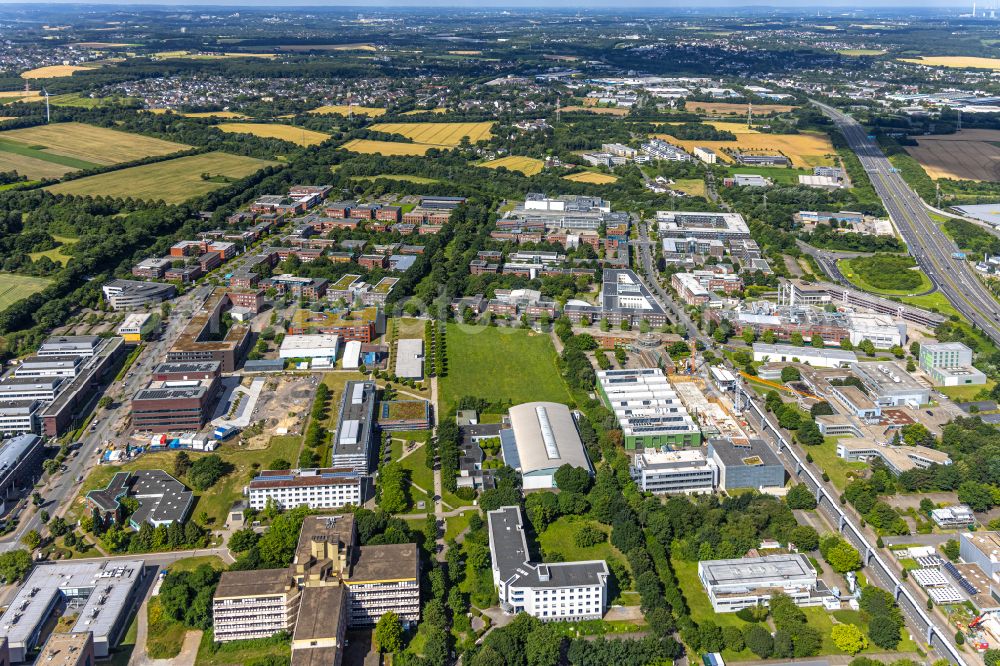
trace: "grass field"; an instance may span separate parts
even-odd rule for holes
[[[340,146],[342,149],[363,154],[379,154],[385,156],[424,156],[428,150],[434,147],[426,144],[393,142],[362,139],[354,139]]]
[[[166,615],[157,596],[149,598],[147,606],[147,612],[148,632],[146,646],[149,657],[156,659],[173,659],[181,652],[186,631],[185,625]]]
[[[262,123],[221,123],[215,127],[225,132],[249,134],[259,137],[279,139],[291,142],[301,146],[311,146],[321,143],[329,138],[327,134],[289,125]]]
[[[194,556],[181,559],[170,564],[167,569],[171,572],[191,571],[206,563],[214,569],[220,571],[225,569],[227,565],[222,559],[215,555],[209,555],[205,556]]]
[[[77,243],[78,239],[59,236],[54,235],[53,237],[61,246],[48,250],[29,253],[29,256],[33,261],[45,256],[58,263],[65,265],[71,257],[63,252],[63,246],[70,245]]]
[[[103,195],[151,200],[162,200],[171,204],[177,204],[207,193],[224,186],[228,180],[238,180],[274,163],[247,157],[217,152],[210,152],[91,176],[54,185],[47,189],[55,193],[89,196]],[[205,172],[214,178],[205,181],[200,177]]]
[[[405,116],[412,115],[418,115],[426,113],[441,114],[447,113],[449,110],[445,107],[438,107],[431,109],[417,109],[405,112],[401,114]]]
[[[981,391],[991,391],[996,384],[995,380],[987,379],[986,383],[982,385],[946,387],[936,387],[939,391],[947,396],[952,400],[958,402],[969,401],[974,400],[976,395]]]
[[[479,165],[488,168],[497,168],[504,167],[512,171],[517,171],[526,176],[532,176],[541,172],[544,166],[544,162],[538,159],[522,156],[509,156],[485,162]]]
[[[242,666],[246,664],[271,659],[275,660],[269,663],[289,663],[291,648],[289,641],[278,642],[244,641],[235,641],[217,645],[213,642],[211,631],[206,631],[203,635],[198,647],[197,656],[194,662],[195,666]]]
[[[0,140],[4,145],[3,150],[8,149],[8,144],[15,143],[49,156],[45,159],[63,158],[89,165],[112,165],[153,156],[167,155],[189,149],[187,145],[81,123],[68,122],[11,130],[0,133]]]
[[[268,53],[241,53],[237,52],[219,53],[193,53],[189,51],[180,50],[178,51],[163,51],[152,54],[159,58],[199,60],[219,60],[239,58],[273,59],[277,57],[276,54]]]
[[[242,495],[244,485],[251,479],[253,462],[264,468],[274,459],[297,460],[301,441],[300,436],[272,436],[268,448],[247,450],[237,444],[227,444],[215,452],[234,467],[233,471],[222,478],[205,493],[196,493],[196,502],[191,515],[197,515],[202,511],[206,511],[213,526],[221,526],[232,503]],[[105,487],[116,472],[155,469],[172,470],[176,451],[163,451],[145,454],[123,465],[103,465],[96,467],[84,481],[77,497],[70,509],[70,514],[77,518],[83,510],[85,494],[91,490]],[[189,451],[192,460],[208,454]]]
[[[15,171],[19,174],[27,177],[32,180],[49,179],[57,179],[68,173],[84,167],[73,167],[53,161],[47,157],[41,158],[32,156],[39,151],[31,151],[28,146],[21,146],[12,142],[6,143],[0,140],[0,171]]]
[[[932,179],[949,178],[962,180],[987,181],[1000,181],[1000,130],[980,129],[967,129],[960,133],[945,135],[932,135],[916,137],[918,145],[905,147],[908,154],[918,161]]]
[[[700,112],[716,115],[727,115],[746,116],[748,108],[746,104],[738,103],[712,102],[701,102],[695,101],[685,103],[685,110]],[[768,115],[788,112],[796,108],[790,105],[776,104],[755,104],[752,111],[756,115]]]
[[[905,62],[922,65],[954,68],[971,68],[996,70],[1000,69],[1000,58],[957,56],[926,56],[917,58],[904,58],[899,60]]]
[[[916,269],[907,269],[903,260],[890,256],[877,258],[841,259],[837,265],[848,280],[863,290],[880,294],[901,296],[928,291],[933,285],[923,272]],[[886,272],[879,271],[877,267],[871,268],[872,264],[878,265],[880,263],[886,266]],[[904,279],[908,281],[904,287],[896,288],[889,285],[900,283]]]
[[[521,329],[482,327],[471,327],[449,324],[447,329],[448,375],[439,380],[441,413],[452,413],[460,397],[469,395],[485,398],[493,402],[509,401],[514,404],[532,401],[549,401],[571,404],[572,400],[556,366],[556,351],[549,336]]]
[[[616,107],[602,107],[583,105],[585,106],[569,106],[561,107],[560,111],[573,112],[586,112],[604,115],[610,115],[622,117],[628,115],[631,109]]]
[[[798,169],[782,167],[758,167],[730,166],[727,170],[727,175],[731,176],[735,174],[753,174],[760,175],[771,180],[777,184],[792,185],[798,185],[798,175],[811,175],[813,171],[805,169]]]
[[[788,157],[795,167],[810,167],[824,165],[836,165],[835,151],[827,135],[814,132],[804,132],[794,135],[747,133],[738,134],[736,140],[710,141],[678,139],[668,134],[659,134],[655,135],[681,147],[690,152],[696,146],[711,148],[717,153],[720,161],[727,162],[734,161],[725,153],[725,149],[738,149],[749,153],[782,154]]]
[[[25,79],[42,79],[64,77],[70,76],[76,72],[94,68],[90,67],[71,65],[53,65],[51,66],[46,66],[22,72],[20,76]]]
[[[8,273],[0,273],[0,311],[4,310],[12,304],[44,289],[52,281],[46,278],[20,275]]]
[[[864,462],[849,462],[837,456],[836,449],[836,444],[838,437],[826,437],[823,444],[814,446],[804,447],[811,456],[820,469],[827,473],[834,486],[839,490],[844,490],[848,482],[848,475],[854,472],[860,472],[868,469],[868,464]]]
[[[670,188],[692,196],[706,197],[706,187],[703,179],[678,179]]]
[[[371,130],[402,135],[417,143],[438,147],[453,147],[458,146],[462,138],[467,136],[469,140],[473,144],[482,139],[489,139],[492,135],[491,131],[494,123],[490,122],[472,122],[468,123],[380,123],[371,126]]]
[[[307,45],[283,45],[276,47],[279,50],[293,52],[320,51],[349,51],[353,50],[364,51],[375,51],[377,47],[368,43],[348,43],[344,44],[329,44]]]
[[[562,177],[569,181],[601,185],[617,182],[618,178],[614,175],[588,171],[584,171]]]
[[[312,110],[308,113],[321,115],[334,114],[347,116],[352,112],[357,115],[372,117],[378,117],[386,114],[386,109],[382,108],[359,106],[353,106],[353,108],[347,105],[325,105]]]
[[[421,446],[400,460],[400,465],[410,472],[410,482],[425,491],[433,491],[434,485],[433,477],[435,472],[426,466],[426,446]],[[419,500],[424,500],[427,498],[414,488],[410,494],[414,503]],[[400,453],[402,449],[400,446]]]
[[[66,93],[68,94],[50,96],[49,102],[53,106],[73,107],[82,108],[97,108],[111,104],[117,101],[125,99],[120,97],[91,97],[77,93]]]
[[[441,182],[435,179],[424,177],[405,174],[379,174],[375,176],[362,176],[352,177],[352,180],[365,181],[373,182],[379,179],[384,179],[408,182],[419,184],[432,184]]]
[[[551,561],[550,557],[554,552],[563,555],[563,561],[574,561],[598,559],[619,559],[625,561],[623,554],[607,541],[595,546],[585,547],[576,546],[574,542],[574,536],[582,527],[590,525],[610,535],[610,528],[596,521],[585,519],[578,516],[571,515],[561,517],[551,524],[538,536],[538,540],[546,559]]]

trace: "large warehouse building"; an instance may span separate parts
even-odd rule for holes
[[[556,487],[554,476],[557,469],[564,464],[594,472],[577,429],[575,420],[567,406],[558,403],[542,402],[533,402],[514,406],[510,410],[511,429],[500,431],[504,462],[522,475],[524,490]]]

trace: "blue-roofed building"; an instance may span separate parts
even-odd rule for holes
[[[363,477],[353,468],[322,468],[316,469],[275,470],[264,471],[254,478],[246,489],[250,508],[260,510],[266,507],[268,500],[272,500],[281,508],[293,508],[305,504],[311,509],[328,509],[344,507],[348,505],[361,506],[363,499]]]

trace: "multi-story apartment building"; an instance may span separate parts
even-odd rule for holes
[[[608,602],[607,593],[609,572],[606,561],[601,560],[544,564],[531,562],[520,507],[505,507],[487,513],[493,581],[498,591],[501,607],[505,612],[514,614],[524,612],[543,621],[573,621],[602,618]]]
[[[291,572],[287,569],[224,572],[213,598],[213,627],[215,641],[222,642],[269,637],[281,632],[289,632],[293,630],[298,612],[301,592]]]
[[[642,491],[660,494],[673,494],[712,493],[718,484],[718,469],[715,463],[698,450],[658,451],[654,449],[649,449],[634,456],[630,471],[632,477]]]

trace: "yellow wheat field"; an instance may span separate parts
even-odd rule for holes
[[[630,112],[630,108],[616,107],[601,107],[584,105],[586,106],[569,106],[561,107],[560,111],[571,112],[588,112],[598,114],[620,116],[626,116]]]
[[[469,140],[473,144],[480,140],[492,137],[491,129],[494,123],[490,122],[472,122],[468,123],[383,123],[372,125],[371,130],[402,135],[418,143],[436,147],[453,147],[458,146],[462,138],[467,136]]]
[[[376,47],[369,43],[347,43],[344,44],[284,45],[277,46],[278,50],[293,52],[324,51],[377,51]]]
[[[517,171],[526,176],[532,176],[541,172],[545,163],[541,160],[524,156],[508,156],[502,158],[486,162],[479,165],[488,168],[494,168],[504,167],[512,171]]]
[[[920,163],[932,179],[947,178],[980,181],[1000,181],[1000,130],[970,129],[955,134],[922,136],[916,137],[918,146],[906,146],[906,151]]]
[[[360,139],[354,139],[342,145],[342,149],[354,152],[368,154],[379,154],[385,156],[424,156],[429,149],[436,146],[413,143],[392,142]]]
[[[289,125],[261,123],[222,123],[215,126],[226,133],[235,133],[250,134],[258,137],[279,139],[287,141],[303,146],[311,146],[321,143],[329,138],[327,134]]]
[[[72,65],[52,65],[29,70],[21,73],[21,78],[28,79],[44,79],[70,76],[77,71],[92,69],[92,67],[88,67]]]
[[[748,107],[747,104],[739,103],[709,102],[687,102],[684,107],[687,110],[718,115],[739,115],[746,116]],[[789,112],[796,107],[780,104],[754,104],[752,108],[754,115],[766,115]]]
[[[353,114],[371,117],[378,117],[386,114],[386,109],[382,108],[373,107],[341,105],[324,105],[310,111],[311,114],[328,115],[336,114],[346,116],[353,112]]]
[[[824,134],[803,132],[795,135],[767,134],[763,133],[747,134],[737,134],[737,140],[711,141],[678,139],[668,134],[654,135],[691,152],[695,146],[711,148],[717,153],[720,161],[731,162],[731,158],[725,153],[723,149],[738,149],[745,152],[769,154],[782,154],[788,157],[794,167],[809,167],[825,165],[832,166],[836,164],[835,151],[828,137]]]
[[[162,156],[186,150],[191,146],[140,135],[74,122],[65,122],[4,131],[0,135],[0,139],[18,142],[54,155],[62,156],[100,165],[109,165],[132,161],[152,156]]]
[[[210,112],[195,112],[181,114],[185,117],[192,118],[211,118],[234,119],[246,119],[250,117],[237,112],[227,111],[212,111]],[[157,112],[166,112],[162,109],[151,110]]]
[[[614,175],[585,171],[562,177],[565,179],[574,182],[578,182],[601,185],[617,182],[618,178]]]
[[[908,63],[932,66],[955,68],[974,68],[983,69],[1000,70],[1000,58],[975,57],[959,56],[935,56],[931,57],[907,58],[901,60]]]
[[[447,113],[448,109],[445,107],[438,107],[431,109],[417,109],[405,112],[400,115],[406,116],[413,115],[417,115],[426,113],[441,114]]]

